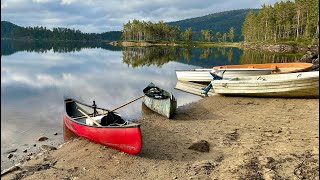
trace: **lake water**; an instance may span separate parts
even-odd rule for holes
[[[200,97],[174,89],[177,81],[175,70],[201,68],[210,68],[217,65],[253,63],[290,62],[300,59],[301,54],[285,54],[265,53],[250,51],[244,51],[237,48],[209,48],[205,49],[197,48],[184,49],[180,48],[122,48],[100,43],[93,44],[85,43],[64,43],[2,41],[1,46],[1,152],[14,148],[18,149],[10,160],[2,153],[2,161],[14,164],[17,158],[28,153],[22,153],[25,149],[29,153],[39,148],[40,144],[51,144],[55,145],[63,142],[63,124],[64,106],[63,101],[65,97],[73,98],[88,104],[95,100],[97,105],[104,108],[113,109],[126,103],[142,95],[142,89],[152,82],[166,90],[172,92],[178,103],[178,107],[202,99]],[[116,111],[128,120],[138,118],[142,116],[141,100],[139,100]],[[36,140],[43,135],[50,139],[41,143]],[[1,170],[9,164],[1,163]]]

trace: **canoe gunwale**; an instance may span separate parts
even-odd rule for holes
[[[123,120],[127,123],[124,125],[119,124],[119,126],[94,126],[83,123],[76,120],[75,117],[71,117],[67,112],[66,109],[66,103],[72,103],[70,102],[77,103],[78,103],[85,106],[93,108],[93,106],[85,104],[85,103],[80,102],[76,100],[70,99],[66,99],[64,104],[65,106],[64,111],[65,109],[65,116],[71,121],[82,126],[86,126],[92,128],[136,128],[136,127],[140,128],[140,124],[134,123],[132,123],[124,119]],[[109,112],[110,110],[103,108],[97,107],[97,109],[104,110]],[[116,114],[118,114],[117,112]]]

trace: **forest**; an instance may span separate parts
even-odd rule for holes
[[[269,5],[263,5],[259,12],[250,11],[247,15],[243,25],[242,32],[244,39],[244,41],[248,42],[261,41],[269,42],[290,41],[312,41],[315,43],[316,40],[319,41],[319,0],[296,0],[294,1],[276,2],[273,6]]]
[[[123,40],[128,41],[134,40],[135,41],[168,41],[172,42],[177,41],[185,41],[200,40],[209,42],[214,41],[220,42],[224,41],[233,41],[235,36],[235,31],[234,26],[230,28],[229,32],[220,33],[222,32],[216,32],[213,36],[213,31],[209,29],[202,29],[200,32],[192,30],[192,27],[189,27],[184,31],[181,30],[180,26],[172,26],[167,24],[162,21],[156,23],[152,23],[151,21],[146,22],[144,21],[134,20],[123,25],[123,37],[122,35]],[[194,36],[198,36],[201,38],[194,38]]]

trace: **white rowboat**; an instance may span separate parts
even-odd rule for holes
[[[288,97],[311,98],[319,98],[319,71],[311,71],[309,72],[305,72],[282,74],[276,74],[256,76],[251,76],[237,77],[226,80],[216,80],[212,81],[213,89],[215,93],[223,95],[244,96],[272,97]]]

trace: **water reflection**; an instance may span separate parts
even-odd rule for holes
[[[81,41],[77,42],[71,41],[29,41],[9,40],[1,40],[1,56],[3,55],[5,56],[13,54],[20,51],[34,52],[41,53],[45,53],[51,50],[53,50],[53,52],[62,53],[76,52],[82,50],[80,49],[89,48],[100,48],[108,50],[117,51],[121,51],[121,47],[112,46],[106,43],[102,42],[87,42]]]
[[[63,125],[63,134],[64,142],[66,142],[78,137],[79,137],[79,136],[70,130],[68,128],[64,123]]]
[[[265,63],[280,63],[297,62],[300,60],[303,55],[302,53],[297,53],[293,54],[289,53],[281,53],[265,52],[261,52],[253,50],[249,51],[244,51],[240,58],[240,64],[246,64]]]
[[[149,47],[133,47],[135,48],[129,47],[125,47],[123,50],[123,62],[134,67],[148,66],[155,65],[159,67],[171,61],[174,61],[179,58],[180,54],[180,49],[172,47],[171,48],[153,47],[147,48]]]
[[[123,62],[128,65],[132,67],[139,67],[155,65],[158,67],[160,67],[167,63],[172,61],[182,63],[199,67],[208,68],[212,67],[216,65],[231,64],[239,64],[240,57],[242,50],[235,48],[187,48],[165,47],[124,47],[123,50]]]

